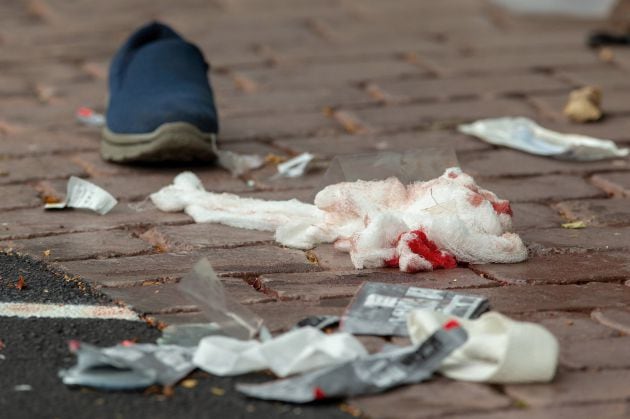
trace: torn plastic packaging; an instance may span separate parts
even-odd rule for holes
[[[250,310],[227,295],[221,282],[207,259],[203,258],[195,264],[191,272],[184,276],[178,284],[178,288],[188,296],[196,305],[200,311],[199,315],[204,318],[210,323],[215,323],[221,330],[222,334],[240,339],[250,339],[257,335],[263,323],[262,319]],[[212,333],[213,328],[209,327],[208,332]]]
[[[412,310],[421,309],[428,309],[463,318],[476,318],[489,309],[489,301],[483,297],[439,290],[392,284],[371,282],[366,282],[361,287],[346,310],[341,320],[340,330],[359,335],[398,336],[408,336],[407,317]]]
[[[76,366],[58,372],[64,384],[69,385],[85,386],[108,390],[123,390],[142,389],[154,384],[166,386],[171,386],[186,376],[195,369],[192,360],[195,348],[184,348],[172,345],[162,346],[151,344],[120,345],[107,348],[98,348],[88,344],[71,341],[70,348],[78,357]]]
[[[553,157],[566,160],[583,161],[591,161],[610,158],[625,157],[629,155],[630,149],[626,148],[618,148],[614,142],[576,134],[565,134],[545,129],[528,118],[518,117],[504,117],[479,120],[470,124],[463,124],[458,127],[460,132],[477,137],[491,144],[509,147],[532,154]]]
[[[105,117],[103,114],[95,112],[94,110],[88,107],[81,107],[77,109],[75,114],[78,121],[85,125],[93,127],[101,127],[105,125]]]
[[[418,345],[388,350],[336,366],[312,371],[296,377],[259,384],[237,384],[237,390],[249,397],[295,403],[306,403],[319,400],[376,393],[401,385],[416,383],[429,379],[440,366],[443,360],[466,341],[466,332],[455,322],[451,322]]]
[[[269,369],[278,376],[282,377],[367,356],[367,351],[359,341],[351,335],[346,333],[325,334],[318,329],[311,327],[303,327],[288,332],[263,342],[259,342],[255,340],[245,341],[219,336],[212,336],[202,339],[196,352],[193,361],[197,367],[212,374],[222,376],[237,375],[260,370]]]
[[[67,192],[65,200],[60,203],[49,203],[45,205],[45,209],[62,209],[67,208],[88,209],[96,212],[102,215],[106,214],[117,205],[117,200],[109,193],[100,187],[90,182],[71,175],[67,185]]]

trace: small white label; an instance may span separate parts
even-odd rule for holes
[[[378,294],[371,294],[367,296],[364,305],[366,307],[379,307],[392,308],[396,306],[398,299],[397,297],[386,296]]]

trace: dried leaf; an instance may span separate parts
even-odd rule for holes
[[[191,379],[186,379],[182,381],[180,385],[185,388],[190,389],[191,389],[195,388],[198,384],[198,380],[190,378]]]
[[[51,254],[51,250],[49,249],[43,251],[43,256],[45,257],[49,257]]]
[[[360,417],[362,414],[361,410],[357,407],[344,403],[343,403],[339,405],[340,410],[345,413],[347,413],[354,417]]]
[[[58,197],[57,196],[44,194],[42,197],[43,200],[45,204],[54,204],[62,202],[60,198]]]
[[[218,396],[222,396],[225,394],[225,390],[223,388],[217,387],[211,387],[211,389],[210,390],[213,395]]]
[[[562,224],[562,228],[569,229],[582,229],[587,227],[587,225],[584,221],[580,220],[576,221],[575,221]]]
[[[17,283],[15,284],[15,288],[19,289],[17,290],[22,290],[27,288],[24,278],[22,275],[19,275]]]
[[[273,165],[277,165],[284,162],[288,160],[288,156],[281,156],[276,154],[270,153],[265,157],[265,163],[268,164]]]

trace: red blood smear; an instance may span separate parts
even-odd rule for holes
[[[443,329],[448,330],[450,330],[456,328],[461,327],[459,323],[455,320],[450,320],[443,325]]]
[[[471,205],[475,207],[479,207],[484,200],[484,197],[481,195],[477,193],[471,195],[468,200]]]
[[[501,202],[492,202],[492,205],[494,209],[497,214],[506,214],[510,216],[514,215],[513,214],[510,204],[508,201],[503,201]]]
[[[399,257],[395,256],[394,258],[388,259],[384,261],[385,265],[385,267],[390,267],[394,268],[395,267],[399,267]]]
[[[326,395],[323,390],[319,387],[315,387],[313,391],[313,393],[315,400],[321,400],[326,398]]]
[[[425,260],[429,261],[434,269],[442,268],[447,269],[455,268],[457,265],[456,259],[452,256],[439,250],[435,243],[429,240],[424,232],[420,230],[416,230],[411,232],[416,238],[408,241],[409,248],[416,254],[422,256]]]

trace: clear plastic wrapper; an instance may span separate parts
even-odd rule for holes
[[[104,216],[115,207],[118,201],[109,193],[100,187],[90,182],[71,175],[67,185],[67,192],[65,200],[60,203],[50,203],[45,205],[45,209],[51,210],[68,208],[87,209],[94,211]]]
[[[574,134],[565,134],[546,129],[529,119],[522,117],[503,117],[479,120],[473,123],[460,125],[458,129],[462,133],[474,136],[494,145],[505,146],[532,154],[553,157],[566,160],[583,161],[590,161],[611,158],[625,157],[629,155],[630,149],[626,148],[620,148],[612,141]]]
[[[65,385],[87,386],[107,390],[124,390],[141,389],[156,384],[167,386],[171,386],[186,376],[195,369],[192,360],[194,349],[170,345],[162,346],[150,344],[119,345],[112,347],[100,348],[84,343],[72,341],[69,349],[78,356],[76,366],[60,371],[59,375]]]
[[[454,150],[449,147],[426,147],[428,148],[411,149],[403,152],[387,151],[380,152],[338,156],[334,157],[326,172],[318,190],[322,189],[326,186],[344,182],[354,182],[358,180],[368,181],[373,180],[383,180],[394,177],[406,184],[433,179],[442,175],[447,168],[460,166]]]
[[[249,397],[295,403],[306,403],[319,400],[376,393],[401,385],[417,383],[429,379],[440,366],[443,360],[467,340],[466,332],[455,322],[450,322],[433,334],[420,344],[396,349],[390,348],[386,351],[371,355],[336,366],[312,371],[296,377],[259,384],[237,384],[237,390]]]
[[[240,339],[250,339],[257,335],[263,322],[261,318],[246,307],[226,295],[223,285],[207,259],[203,258],[195,264],[191,272],[184,276],[178,284],[178,288],[186,294],[199,308],[201,316],[205,317],[209,323],[215,323],[221,330],[223,334]]]
[[[340,330],[357,335],[402,336],[408,336],[407,317],[412,310],[421,309],[429,309],[464,318],[476,318],[489,309],[489,303],[486,298],[474,295],[469,295],[446,291],[401,285],[371,282],[366,282],[361,287],[342,316]]]
[[[216,138],[213,137],[212,144],[213,152],[217,157],[217,161],[220,166],[230,172],[234,176],[240,176],[245,174],[252,170],[258,169],[263,166],[265,162],[264,158],[258,155],[251,154],[253,155],[240,154],[227,150],[220,150],[216,143]]]
[[[200,340],[207,336],[216,335],[224,335],[224,333],[219,325],[215,323],[195,323],[191,324],[181,324],[169,325],[162,330],[162,336],[156,340],[159,345],[176,345],[188,347],[195,347],[199,344]]]

